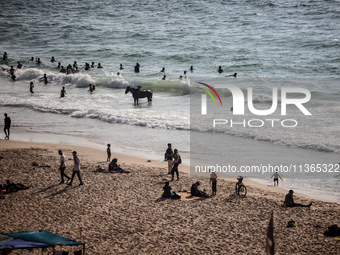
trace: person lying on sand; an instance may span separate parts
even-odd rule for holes
[[[8,193],[9,192],[15,192],[20,190],[29,189],[29,187],[27,187],[24,185],[20,183],[14,184],[16,183],[12,183],[8,180],[6,180],[6,184],[4,186]]]
[[[309,207],[313,204],[311,203],[308,205],[304,205],[297,203],[294,202],[293,195],[293,190],[289,190],[289,192],[285,197],[284,205],[288,207]]]
[[[125,173],[129,173],[129,172],[124,170],[121,168],[120,167],[117,163],[118,159],[117,161],[117,158],[114,158],[111,162],[108,167],[109,172],[116,172]]]
[[[201,197],[210,197],[204,192],[206,191],[201,191],[198,189],[198,185],[199,187],[201,183],[200,181],[195,182],[197,183],[192,184],[191,190],[191,194],[192,196]]]

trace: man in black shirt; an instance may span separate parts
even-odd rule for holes
[[[171,143],[168,143],[168,147],[166,151],[166,159],[168,162],[168,174],[171,174],[172,166],[173,152],[171,147]]]

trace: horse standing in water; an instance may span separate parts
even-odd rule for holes
[[[130,87],[131,86],[127,86],[125,93],[126,95],[129,92],[131,92],[134,99],[134,103],[137,104],[138,104],[138,100],[139,98],[143,98],[147,97],[149,103],[150,102],[152,101],[152,91],[150,90],[142,90]]]

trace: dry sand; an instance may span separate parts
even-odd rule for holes
[[[165,180],[170,180],[170,176],[166,174],[167,164],[115,154],[122,168],[131,171],[130,174],[108,173],[105,148],[101,151],[89,148],[65,145],[35,144],[0,140],[0,162],[1,184],[7,179],[29,185],[30,189],[6,195],[0,202],[1,209],[0,220],[1,233],[44,230],[86,243],[87,254],[265,254],[265,238],[271,211],[274,210],[274,234],[276,254],[340,254],[340,241],[320,235],[331,225],[340,223],[340,207],[339,203],[317,200],[295,193],[295,202],[308,203],[313,202],[312,208],[286,208],[281,206],[286,191],[278,188],[262,186],[246,180],[248,195],[244,199],[234,196],[234,181],[218,179],[217,197],[187,201],[161,199],[161,191]],[[77,149],[81,164],[81,173],[85,186],[78,186],[77,177],[72,186],[58,185],[60,180],[58,167],[59,161],[58,149],[62,149],[67,159],[66,173],[70,175],[72,171],[72,151]],[[176,191],[189,190],[191,185],[195,180],[190,179],[188,174],[180,172],[180,181],[171,182],[172,189]],[[41,250],[31,252],[15,251],[11,254],[41,254]],[[287,223],[293,219],[298,228],[286,228]],[[202,180],[202,187],[210,191],[208,180]],[[76,247],[61,247],[67,251],[75,251]],[[187,173],[189,168],[181,165],[180,169]],[[34,161],[38,161],[40,166],[31,166]],[[102,167],[104,171],[100,170],[98,166]]]

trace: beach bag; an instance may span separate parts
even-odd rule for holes
[[[175,192],[174,192],[172,193],[171,194],[171,199],[180,199],[181,197],[181,195]]]
[[[325,231],[324,234],[326,236],[335,237],[340,236],[340,228],[336,225],[331,225],[333,226],[329,226],[328,228],[329,229]]]
[[[181,156],[179,156],[178,164],[181,164],[182,163]]]

